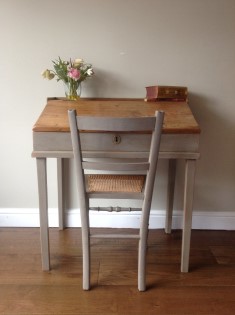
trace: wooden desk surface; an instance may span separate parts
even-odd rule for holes
[[[62,99],[49,99],[47,104],[33,128],[34,132],[69,132],[68,114],[67,113],[68,109],[76,109],[79,115],[87,116],[118,117],[130,117],[153,116],[156,110],[161,110],[165,112],[165,118],[164,122],[163,133],[200,134],[200,129],[187,103],[185,102],[146,102],[141,99],[81,99],[77,101],[69,101]]]

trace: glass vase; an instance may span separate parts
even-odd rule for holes
[[[73,100],[75,101],[79,99],[81,95],[81,83],[76,81],[72,81],[64,83],[65,95],[68,100]]]

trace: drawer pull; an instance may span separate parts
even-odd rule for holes
[[[114,135],[113,138],[113,143],[115,144],[119,144],[121,141],[121,137],[118,135]]]

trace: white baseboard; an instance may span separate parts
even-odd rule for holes
[[[192,228],[195,229],[220,230],[235,230],[235,212],[195,211],[193,213],[193,219]],[[92,212],[90,216],[90,223],[92,227],[130,228],[138,228],[141,214],[132,212],[130,213],[114,213]],[[39,213],[38,209],[0,208],[0,227],[39,227]],[[151,210],[150,229],[159,229],[164,228],[165,220],[165,211],[161,210]],[[80,216],[78,208],[65,211],[65,221],[67,227],[80,227]],[[49,227],[58,227],[58,211],[54,208],[50,208],[48,212],[49,216]],[[174,211],[173,216],[173,229],[182,229],[182,211]]]

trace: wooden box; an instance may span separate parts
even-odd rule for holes
[[[146,87],[146,101],[172,101],[187,101],[188,90],[187,87],[177,86],[150,86]]]

